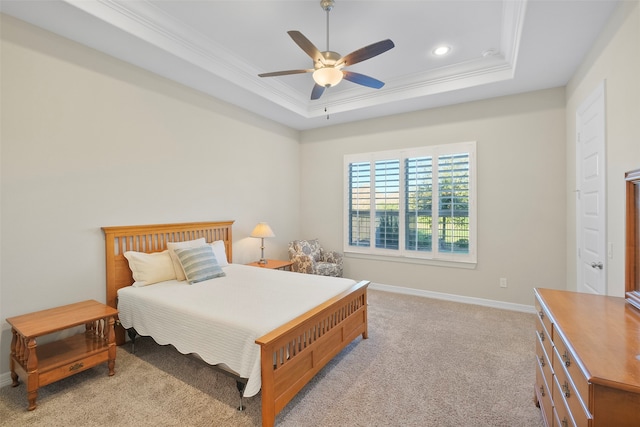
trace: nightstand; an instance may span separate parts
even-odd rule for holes
[[[253,262],[246,265],[250,266],[259,267],[264,268],[291,271],[292,263],[294,262],[290,261],[267,259],[267,264],[261,264],[258,262]]]
[[[107,361],[110,376],[114,374],[116,354],[114,324],[118,310],[93,300],[86,301],[5,319],[12,327],[12,336],[10,362],[12,386],[18,386],[20,377],[26,383],[28,404],[28,410],[35,410],[38,388],[83,371]],[[39,346],[36,343],[36,338],[82,325],[86,326],[84,332]]]

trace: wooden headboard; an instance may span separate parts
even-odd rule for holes
[[[149,253],[162,251],[167,249],[167,243],[192,240],[204,237],[208,243],[219,240],[224,241],[228,262],[232,263],[232,225],[234,221],[218,221],[216,222],[201,222],[151,225],[102,227],[105,237],[106,259],[106,295],[107,305],[117,308],[117,291],[121,288],[129,286],[133,283],[132,274],[127,261],[123,254],[127,251],[132,251]],[[116,338],[124,342],[124,332],[121,327],[116,329]]]

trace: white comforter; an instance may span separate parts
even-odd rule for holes
[[[169,281],[142,287],[126,287],[118,291],[119,319],[125,328],[134,328],[141,336],[150,336],[161,345],[171,344],[183,354],[195,353],[211,365],[223,364],[248,380],[244,395],[251,396],[257,394],[261,387],[260,364],[260,349],[255,340],[270,331],[347,289],[354,284],[354,280],[310,275],[232,264],[224,267],[226,276],[190,285],[186,282]]]

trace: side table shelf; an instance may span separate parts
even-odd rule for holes
[[[116,353],[114,325],[118,310],[93,300],[77,303],[5,319],[12,327],[12,335],[10,363],[12,386],[18,386],[21,378],[27,385],[28,410],[35,410],[38,388],[83,371],[107,361],[110,376],[115,374],[115,365]],[[86,326],[84,332],[39,346],[36,342],[36,338],[82,325]]]
[[[263,265],[259,262],[253,262],[245,265],[264,268],[271,269],[280,270],[291,271],[293,263],[292,261],[285,260],[281,260],[267,259]]]

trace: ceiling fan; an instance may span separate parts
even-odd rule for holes
[[[302,69],[272,72],[259,74],[260,77],[269,77],[312,72],[315,83],[311,95],[311,100],[319,99],[324,92],[326,88],[334,86],[344,79],[365,86],[378,89],[384,86],[384,82],[362,74],[344,70],[344,68],[374,57],[387,51],[396,45],[389,39],[383,40],[364,47],[344,56],[329,50],[329,13],[335,4],[335,0],[320,0],[320,6],[326,11],[327,23],[327,51],[321,51],[299,31],[288,31],[289,35],[298,46],[312,58],[314,69]]]

